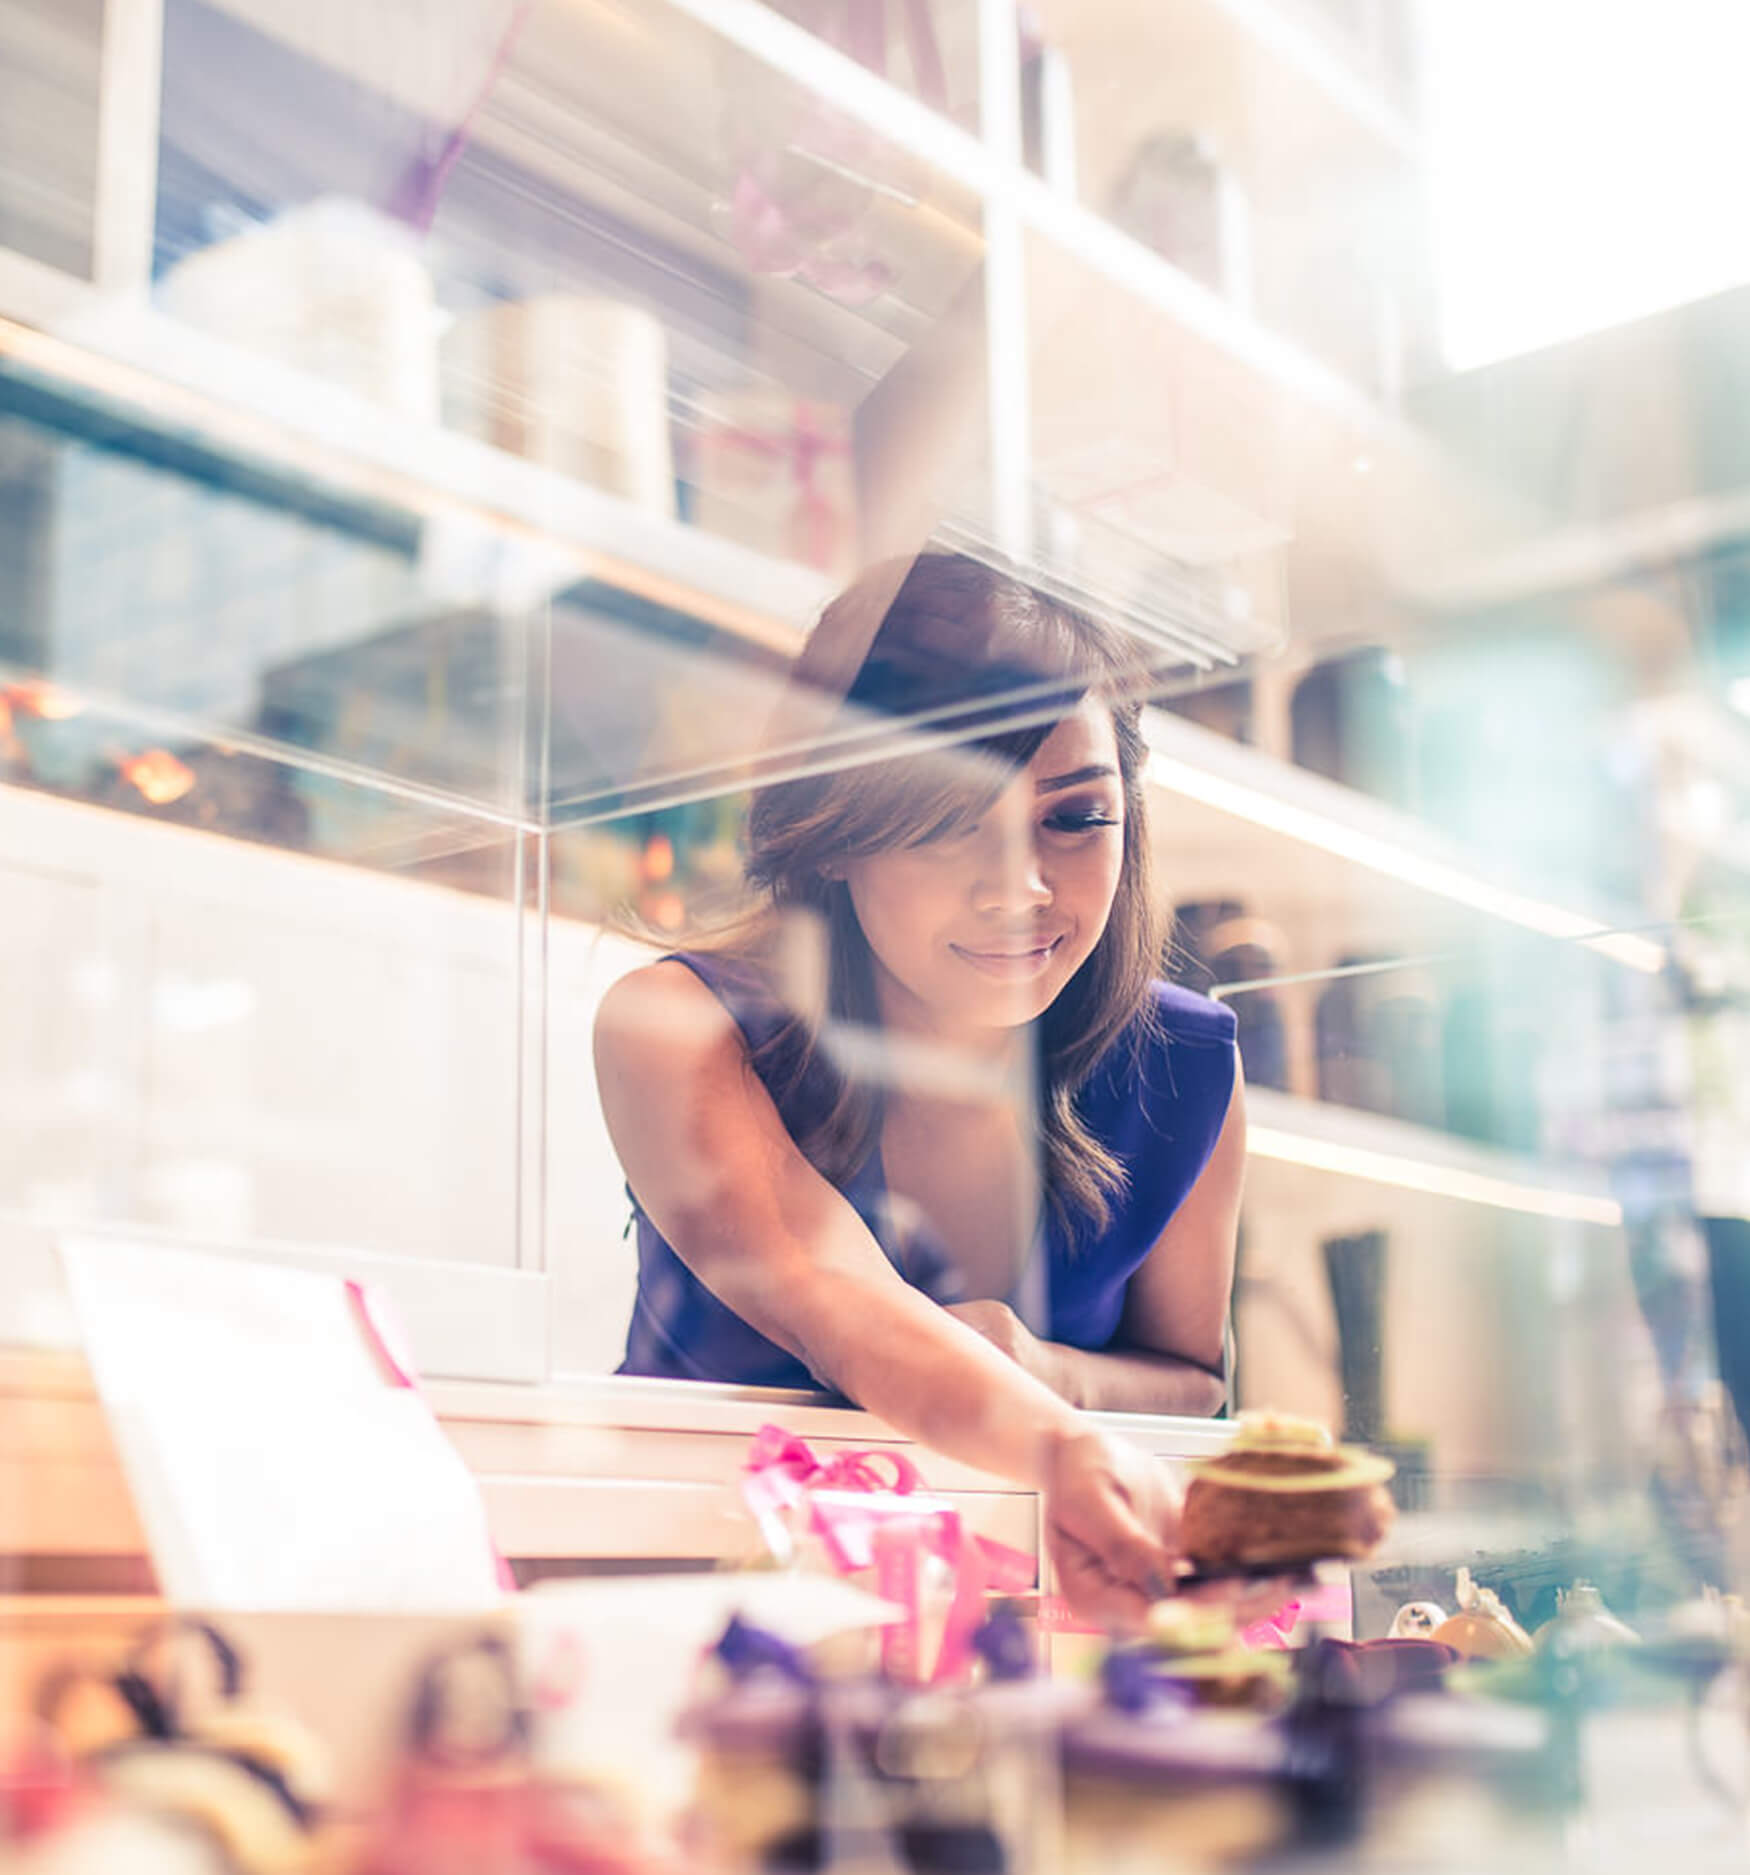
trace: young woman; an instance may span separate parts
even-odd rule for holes
[[[1079,1607],[1115,1621],[1135,1616],[1171,1568],[1177,1507],[1161,1468],[1084,1420],[1077,1408],[1203,1414],[1219,1410],[1244,1148],[1243,1103],[1231,1012],[1156,979],[1164,943],[1151,886],[1138,699],[1147,675],[1124,637],[965,556],[926,553],[902,570],[876,569],[826,610],[797,675],[823,679],[838,707],[815,747],[824,771],[762,788],[749,815],[748,872],[761,904],[734,935],[633,972],[605,998],[595,1035],[601,1099],[636,1205],[641,1276],[623,1372],[832,1389],[938,1451],[1044,1490],[1058,1579]],[[851,766],[843,753],[890,722],[926,729],[905,752]]]

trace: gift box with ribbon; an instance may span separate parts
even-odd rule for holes
[[[857,506],[849,414],[835,405],[773,389],[712,394],[700,400],[692,470],[692,520],[703,528],[773,556],[795,561],[844,579],[854,570],[857,554]]]
[[[989,1595],[1025,1593],[1037,1582],[1034,1556],[975,1534],[952,1501],[924,1492],[918,1467],[905,1454],[887,1449],[855,1449],[822,1460],[801,1438],[768,1424],[754,1437],[743,1476],[743,1493],[771,1554],[782,1564],[823,1567],[870,1589],[906,1613],[882,1632],[881,1665],[887,1677],[909,1683],[950,1682],[970,1676],[976,1657],[972,1639],[985,1619]]]

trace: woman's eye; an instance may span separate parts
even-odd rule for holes
[[[1044,824],[1051,831],[1063,833],[1079,833],[1105,827],[1114,827],[1121,824],[1117,817],[1101,807],[1061,809],[1048,817]]]

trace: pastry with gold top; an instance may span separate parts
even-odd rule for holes
[[[1431,1640],[1450,1647],[1466,1659],[1503,1660],[1527,1656],[1534,1650],[1532,1641],[1494,1592],[1475,1581],[1467,1567],[1460,1566],[1455,1574],[1458,1611],[1433,1631]]]
[[[1196,1568],[1206,1572],[1294,1569],[1325,1559],[1360,1560],[1373,1552],[1389,1531],[1395,1512],[1385,1485],[1394,1470],[1390,1462],[1361,1448],[1336,1444],[1326,1429],[1309,1420],[1273,1413],[1247,1413],[1240,1415],[1233,1444],[1222,1455],[1190,1465],[1191,1478],[1182,1513],[1181,1548]]]

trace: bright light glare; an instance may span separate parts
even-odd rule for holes
[[[1727,693],[1730,706],[1735,710],[1750,717],[1750,678],[1741,678],[1731,684]]]
[[[1443,348],[1458,370],[1613,325],[1750,280],[1750,221],[1737,197],[1750,167],[1750,112],[1744,108],[1744,75],[1750,68],[1750,7],[1733,0],[1488,0],[1423,0],[1427,139]]]
[[[1621,1203],[1605,1195],[1549,1189],[1520,1181],[1298,1134],[1267,1126],[1248,1127],[1248,1153],[1408,1190],[1525,1213],[1615,1228],[1622,1223]]]
[[[1603,930],[1594,917],[1502,887],[1414,847],[1389,840],[1293,801],[1281,799],[1155,749],[1148,758],[1147,776],[1153,784],[1305,843],[1407,885],[1552,938],[1578,941],[1645,974],[1656,974],[1666,963],[1662,945],[1634,933]]]

